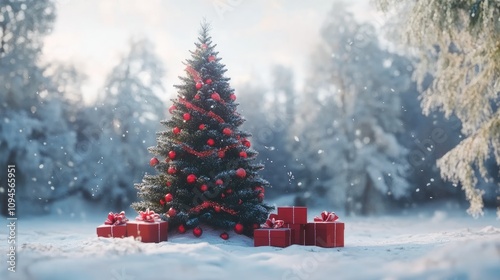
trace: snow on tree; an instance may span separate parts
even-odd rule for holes
[[[265,188],[270,184],[257,174],[264,166],[254,162],[257,152],[250,148],[249,133],[239,129],[244,120],[237,112],[236,94],[229,84],[229,78],[224,76],[226,70],[212,43],[207,24],[203,24],[195,51],[191,51],[192,57],[186,61],[186,76],[181,78],[182,84],[177,86],[178,95],[170,109],[172,118],[161,123],[168,129],[157,133],[157,145],[149,149],[155,156],[150,163],[158,170],[158,175],[145,175],[141,184],[135,184],[142,201],[131,205],[136,210],[144,210],[148,208],[162,214],[163,219],[168,219],[171,229],[179,229],[192,228],[204,224],[217,228],[227,229],[234,228],[236,232],[252,235],[254,226],[265,221],[271,208],[262,203]]]
[[[500,164],[500,113],[498,109],[498,98],[500,91],[500,0],[454,1],[409,1],[379,0],[378,2],[384,9],[393,9],[396,13],[405,14],[404,21],[403,39],[410,46],[419,50],[415,78],[419,84],[423,83],[425,77],[430,74],[433,78],[432,85],[422,92],[422,105],[424,113],[428,114],[435,110],[442,110],[448,118],[454,114],[462,123],[462,131],[466,138],[438,161],[442,177],[462,186],[470,203],[469,213],[475,216],[482,214],[483,203],[482,196],[484,192],[476,188],[478,181],[477,174],[487,181],[490,177],[485,164],[492,155],[497,164]],[[500,206],[497,213],[500,217]]]
[[[366,214],[380,210],[387,195],[397,199],[406,196],[409,186],[405,177],[408,166],[406,149],[397,141],[396,135],[403,130],[400,119],[401,107],[398,92],[405,90],[409,84],[409,73],[405,65],[393,63],[397,56],[381,49],[378,42],[374,28],[367,24],[358,23],[350,12],[339,2],[328,16],[322,31],[324,43],[315,54],[313,76],[307,84],[304,96],[304,108],[297,122],[297,134],[295,149],[304,155],[300,160],[303,164],[302,168],[316,170],[316,174],[308,182],[316,185],[317,192],[325,192],[329,202],[345,206],[347,214]]]

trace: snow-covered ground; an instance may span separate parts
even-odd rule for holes
[[[183,235],[171,235],[168,242],[153,244],[140,243],[130,238],[120,239],[96,238],[95,227],[102,222],[106,215],[70,219],[53,216],[42,218],[26,218],[18,220],[17,237],[18,244],[17,259],[17,271],[13,273],[7,271],[7,262],[1,261],[0,279],[113,279],[117,280],[134,279],[288,279],[292,280],[315,279],[500,279],[500,223],[492,211],[476,221],[461,210],[451,213],[440,210],[432,210],[392,216],[342,219],[346,223],[345,240],[346,247],[329,249],[294,245],[287,248],[253,247],[252,239],[230,233],[230,239],[225,241],[218,237],[220,232],[206,229],[201,238],[195,238],[190,232]],[[7,251],[6,238],[0,238],[2,253]],[[314,212],[309,210],[309,220]]]

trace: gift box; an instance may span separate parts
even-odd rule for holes
[[[128,236],[132,236],[135,238],[139,238],[141,242],[150,243],[158,243],[162,241],[168,241],[168,222],[164,221],[156,221],[152,222],[135,220],[137,221],[131,221],[127,223],[127,232]]]
[[[305,245],[310,245],[328,248],[337,247],[344,247],[344,232],[345,226],[343,222],[339,222],[321,222],[307,223],[305,226]]]
[[[283,220],[285,224],[306,224],[307,222],[307,208],[305,207],[288,206],[286,207],[278,207],[277,212],[279,219]]]
[[[105,237],[120,238],[127,237],[127,228],[125,224],[121,225],[108,225],[104,224],[97,227],[97,236],[100,237]]]
[[[305,245],[305,225],[303,224],[285,224],[284,227],[286,228],[290,228],[291,230],[291,244],[304,245]]]
[[[287,228],[279,228],[273,229],[268,228],[264,229],[258,229],[254,230],[254,247],[262,246],[266,246],[283,247],[281,248],[287,247],[291,245],[291,229]]]

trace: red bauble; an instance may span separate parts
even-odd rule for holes
[[[235,175],[241,178],[242,178],[246,177],[246,173],[245,169],[241,168],[239,168],[238,170],[237,168]]]
[[[169,151],[168,156],[169,158],[173,160],[173,158],[174,160],[176,156],[176,152],[174,151]]]
[[[168,168],[167,173],[173,175],[171,174],[175,174],[177,172],[176,168],[171,166],[171,167]]]
[[[256,188],[255,186],[253,190],[256,191],[258,191],[262,193],[266,192],[265,191],[265,189],[261,186],[257,186]]]
[[[235,101],[236,100],[236,96],[233,92],[232,94],[230,94],[229,98],[231,99],[229,100]]]
[[[238,223],[234,226],[234,231],[238,234],[242,234],[244,230],[244,226],[242,224]]]
[[[195,183],[197,179],[196,175],[192,174],[189,174],[187,177],[187,182],[191,184],[191,183]]]
[[[173,105],[168,109],[169,111],[169,113],[173,114],[173,112],[178,108],[174,105]]]
[[[198,90],[202,88],[203,84],[201,82],[197,82],[196,85],[196,89]]]
[[[171,202],[173,199],[173,195],[169,193],[167,194],[166,194],[164,198],[166,202]]]
[[[239,199],[238,203],[240,206],[243,202],[241,199]]]
[[[210,55],[208,58],[208,62],[212,62],[216,60],[214,59],[216,59],[214,55]]]
[[[201,227],[195,227],[193,230],[193,235],[196,237],[200,237],[202,235],[203,231]]]
[[[215,183],[217,185],[223,185],[223,181],[221,179],[217,179]]]
[[[258,196],[259,203],[260,202],[262,202],[264,198],[264,193],[260,193]]]
[[[171,186],[171,182],[167,181],[166,184],[167,187],[170,187]]]
[[[219,206],[215,206],[214,209],[215,212],[219,213],[221,211],[221,207]]]
[[[226,153],[222,150],[218,151],[218,157],[220,158],[224,158],[225,154]]]
[[[211,79],[207,79],[205,82],[205,83],[210,85],[212,82],[212,80]]]
[[[177,127],[174,127],[172,131],[173,131],[174,134],[179,134],[181,131],[181,129]]]
[[[185,226],[181,224],[181,225],[178,226],[178,232],[182,234],[186,232],[186,230]]]
[[[226,232],[224,232],[220,234],[220,236],[223,240],[227,240],[229,237],[228,233]]]
[[[207,142],[207,143],[209,146],[213,146],[215,143],[216,142],[212,139],[208,139]]]
[[[222,132],[223,132],[224,135],[228,136],[232,134],[232,130],[228,128],[224,128]]]
[[[195,100],[199,100],[200,99],[200,95],[198,94],[197,93],[194,97]]]
[[[239,154],[239,156],[243,158],[247,158],[247,153],[245,151],[241,151]]]
[[[226,191],[227,195],[228,193],[229,195],[233,193],[233,190],[231,189],[227,189]]]
[[[189,121],[191,119],[191,115],[188,113],[184,113],[183,116],[183,118],[185,121]]]
[[[200,191],[204,192],[208,190],[208,186],[205,184],[204,184],[200,186]]]
[[[244,141],[242,142],[244,146],[249,147],[247,148],[251,147],[251,145],[250,141],[249,141],[245,139],[246,140],[242,140]]]
[[[207,45],[206,44],[202,44],[201,47],[202,49],[206,49],[207,47]]]
[[[200,124],[199,126],[199,130],[204,130],[205,128],[205,124]]]
[[[220,95],[216,92],[215,92],[211,94],[211,97],[213,100],[220,101],[221,99]]]
[[[153,158],[151,158],[150,162],[150,166],[156,166],[159,162],[159,160],[155,157]]]
[[[163,206],[165,203],[166,202],[162,199],[160,199],[160,204]]]
[[[225,194],[223,192],[221,195],[221,198],[225,198]]]
[[[170,217],[174,217],[177,213],[177,212],[174,208],[170,208],[167,212],[167,215]]]

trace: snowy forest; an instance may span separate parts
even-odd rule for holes
[[[435,38],[432,50],[416,51],[418,44],[428,43],[427,38],[405,44],[393,31],[403,24],[400,19],[371,22],[362,19],[348,2],[331,1],[329,10],[321,13],[321,23],[312,32],[318,39],[310,44],[309,53],[296,53],[305,59],[301,69],[277,62],[261,65],[258,71],[267,73],[265,81],[247,64],[249,80],[232,76],[230,66],[241,62],[222,60],[228,66],[238,96],[239,110],[245,119],[244,128],[253,134],[252,144],[265,168],[260,174],[273,185],[266,192],[266,201],[282,200],[298,206],[325,207],[350,215],[375,215],[441,204],[477,215],[483,208],[495,210],[499,205],[498,143],[483,131],[486,125],[498,136],[499,61],[498,46],[490,58],[484,52],[473,55],[485,57],[477,62],[455,58],[469,50],[452,38]],[[46,60],[45,38],[56,32],[60,5],[70,5],[67,1],[29,0],[24,1],[0,1],[0,163],[1,167],[0,198],[2,206],[7,204],[6,180],[8,164],[17,166],[17,194],[19,213],[25,215],[42,215],[66,212],[77,213],[86,207],[108,210],[126,209],[138,199],[134,185],[147,173],[154,173],[147,148],[154,145],[160,121],[169,117],[168,109],[176,92],[172,85],[179,80],[166,80],[166,74],[180,67],[182,61],[165,61],[152,36],[133,37],[115,54],[119,60],[90,92],[87,87],[89,72],[68,60]],[[375,13],[396,13],[410,9],[397,1],[376,1],[365,5]],[[484,13],[477,19],[482,26],[488,26],[487,13],[498,16],[498,1],[476,1]],[[484,45],[497,39],[500,27],[497,20],[475,38],[473,33],[466,40],[485,40]],[[466,64],[474,70],[463,75],[438,73],[445,63]],[[201,18],[191,20],[192,25],[177,27],[195,39]],[[252,52],[253,38],[247,36],[246,41],[224,41],[248,46],[245,52]],[[214,39],[233,35],[214,27],[212,33]],[[228,12],[245,7],[238,7],[215,7]],[[474,155],[462,155],[455,148],[459,146]],[[413,22],[424,21],[424,15],[412,17]],[[401,38],[411,37],[411,30],[406,30]],[[441,90],[454,92],[447,95],[438,95]],[[470,81],[460,89],[461,79]],[[288,38],[290,45],[301,38]],[[180,48],[181,55],[187,57],[188,51]],[[488,30],[497,34],[489,39]],[[2,214],[6,215],[6,207],[2,207]],[[181,71],[168,77],[180,76]],[[474,113],[479,108],[486,112]]]

